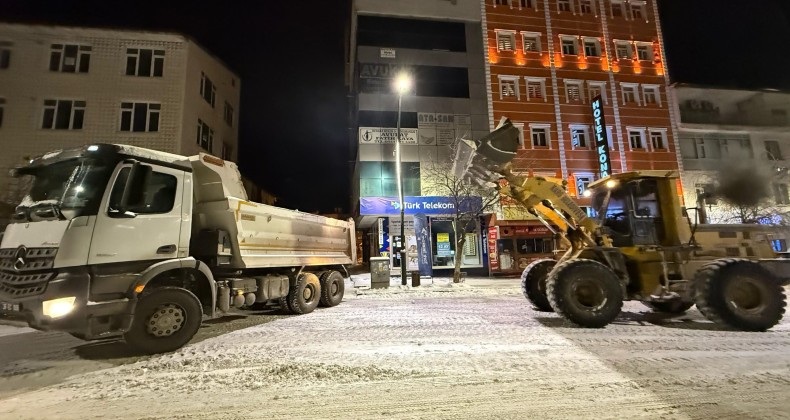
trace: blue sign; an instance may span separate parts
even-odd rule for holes
[[[418,251],[418,264],[420,275],[427,277],[432,276],[432,255],[430,243],[431,238],[430,227],[428,224],[427,216],[423,213],[418,213],[414,215],[414,226]]]
[[[607,132],[605,128],[606,124],[603,111],[602,97],[599,95],[592,100],[592,109],[594,124],[594,132],[595,143],[599,161],[599,172],[601,178],[609,176],[611,173],[611,163]]]
[[[404,214],[413,215],[420,213],[428,215],[453,215],[456,211],[456,203],[454,197],[424,196],[406,196],[404,199]],[[400,214],[400,204],[397,197],[362,197],[360,200],[360,215],[395,215]],[[479,211],[482,207],[482,197],[464,197],[460,202],[461,211]]]

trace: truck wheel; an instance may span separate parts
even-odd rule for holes
[[[601,328],[613,321],[620,312],[623,302],[623,294],[619,279],[611,269],[596,261],[585,259],[575,259],[561,263],[550,272],[547,278],[547,296],[552,308],[559,314],[579,326],[593,328]]]
[[[306,314],[312,312],[317,306],[319,302],[321,293],[321,288],[319,280],[315,274],[306,272],[299,275],[296,282],[290,289],[288,296],[288,306],[295,314]]]
[[[202,308],[199,300],[193,293],[187,290],[175,287],[160,287],[142,295],[136,306],[133,321],[130,329],[123,335],[128,345],[146,353],[153,354],[174,351],[189,342],[198,330],[202,322]]]
[[[279,298],[279,304],[281,308],[281,310],[287,314],[292,314],[294,313],[292,309],[290,307],[288,301],[289,301],[288,296],[284,296]]]
[[[332,307],[337,305],[342,301],[344,294],[345,280],[339,272],[335,271],[326,271],[321,273],[320,280],[321,293],[320,296],[320,305],[326,307]]]
[[[744,331],[764,331],[779,323],[785,311],[786,297],[779,281],[767,270],[754,261],[734,259],[723,259],[706,264],[696,273],[694,282],[695,290],[694,299],[698,308],[710,321]]]
[[[556,261],[551,259],[541,259],[532,262],[526,267],[521,276],[521,288],[524,295],[537,309],[541,311],[552,312],[553,310],[546,295],[546,279],[552,268],[556,265]]]
[[[694,302],[685,302],[681,300],[670,300],[672,301],[656,302],[641,302],[646,306],[651,309],[655,312],[659,312],[673,314],[680,314],[684,313],[694,305]]]

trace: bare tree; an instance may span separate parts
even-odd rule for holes
[[[751,163],[736,163],[732,162],[719,172],[715,178],[712,191],[706,194],[708,199],[713,198],[719,200],[716,211],[710,218],[713,223],[773,224],[780,225],[790,225],[790,208],[786,203],[789,197],[787,189],[788,173],[787,168],[775,168],[767,169]]]

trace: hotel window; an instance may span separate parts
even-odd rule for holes
[[[571,144],[573,149],[589,149],[590,145],[589,140],[590,140],[588,127],[584,125],[570,125],[571,139]]]
[[[589,56],[598,57],[601,55],[600,50],[600,41],[596,38],[584,38],[584,46],[585,56]]]
[[[533,2],[536,0],[519,0],[519,7],[522,8],[532,8],[534,7]]]
[[[579,9],[580,7],[580,12],[583,14],[593,14],[593,0],[580,0]]]
[[[212,106],[212,109],[215,105],[216,87],[212,82],[206,75],[205,73],[201,73],[200,95],[202,96],[204,100]]]
[[[616,51],[616,57],[619,59],[633,59],[632,47],[631,43],[626,41],[619,41],[615,40],[614,42]]]
[[[548,147],[548,134],[549,126],[530,126],[531,135],[532,143],[533,147]]]
[[[632,104],[641,105],[638,89],[638,84],[631,84],[621,83],[623,104]]]
[[[644,149],[644,139],[643,141],[644,134],[643,130],[639,129],[629,129],[628,134],[629,132],[629,139],[630,149],[635,150]]]
[[[572,5],[571,0],[558,0],[558,12],[571,12],[572,10]]]
[[[624,4],[622,0],[611,0],[611,16],[614,17],[623,17],[624,15]]]
[[[639,19],[646,19],[645,3],[643,2],[631,0],[630,4],[631,12],[631,18],[636,20]]]
[[[527,100],[535,100],[542,99],[546,102],[545,83],[543,79],[526,79],[527,96]]]
[[[496,30],[497,47],[499,51],[514,51],[515,42],[514,31]]]
[[[212,154],[213,140],[213,136],[214,132],[205,122],[198,118],[197,131],[197,144],[203,149]]]
[[[498,6],[496,5],[503,6],[508,6],[509,4],[509,0],[494,0],[494,6]]]
[[[513,126],[517,128],[519,132],[519,148],[524,148],[524,123],[513,123]]]
[[[540,38],[540,34],[530,32],[521,33],[522,35],[524,52],[541,52]]]
[[[582,91],[582,82],[577,80],[565,80],[566,98],[566,103],[583,103],[584,99]]]
[[[70,129],[75,130],[83,128],[84,115],[86,106],[86,101],[60,100],[45,100],[42,125],[42,129]]]
[[[577,38],[573,36],[561,36],[562,54],[565,55],[577,55]]]
[[[645,61],[652,61],[653,57],[652,48],[652,44],[648,43],[637,43],[636,52],[637,50],[637,56],[638,60]]]
[[[134,48],[127,48],[126,75],[134,76],[155,77],[162,77],[163,73],[165,50],[142,49]]]
[[[144,103],[122,102],[121,105],[120,131],[135,132],[157,132],[159,127],[161,104],[155,103]]]
[[[666,130],[660,130],[652,129],[650,131],[651,145],[653,150],[662,150],[666,149]]]
[[[643,85],[644,103],[647,105],[661,105],[660,91],[658,85]]]
[[[504,99],[506,97],[517,98],[515,99],[520,100],[520,94],[518,84],[518,76],[511,76],[499,75],[500,95],[500,99]]]
[[[66,44],[52,44],[51,46],[49,70],[60,72],[75,72],[86,73],[89,71],[90,59],[92,48],[91,46]]]
[[[588,189],[588,185],[594,181],[594,177],[593,174],[574,174],[575,182],[577,190],[577,197],[583,197],[584,191]]]
[[[606,92],[605,87],[607,82],[593,81],[588,81],[589,90],[589,94],[590,100],[594,99],[595,97],[600,95],[604,104],[608,104]]]

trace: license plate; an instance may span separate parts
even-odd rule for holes
[[[0,312],[19,312],[20,310],[20,305],[18,304],[4,303],[0,302]]]

